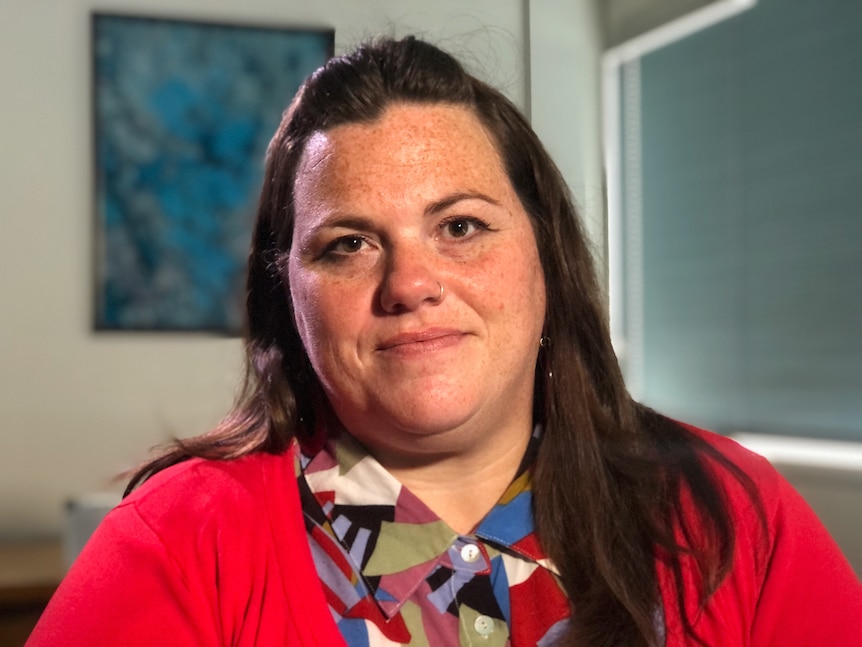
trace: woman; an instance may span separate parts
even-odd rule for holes
[[[378,41],[332,61],[306,80],[270,145],[248,274],[247,380],[235,410],[211,434],[177,443],[134,475],[127,498],[105,521],[63,583],[31,639],[31,644],[454,645],[862,644],[862,593],[857,579],[811,511],[766,462],[722,438],[671,421],[630,400],[614,357],[584,236],[559,174],[524,119],[501,94],[465,73],[456,61],[433,46],[411,39]]]

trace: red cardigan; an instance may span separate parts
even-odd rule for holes
[[[326,647],[345,645],[328,609],[310,553],[297,492],[292,453],[277,456],[258,454],[227,462],[192,460],[158,473],[111,512],[89,542],[52,599],[27,645],[75,647],[177,645],[232,645],[236,646],[315,645]],[[855,647],[862,645],[862,586],[830,537],[802,499],[765,461],[726,439],[704,433],[704,437],[746,471],[757,483],[766,508],[768,528],[765,538],[747,497],[735,481],[724,475],[738,536],[734,570],[697,617],[696,630],[709,645],[821,645]],[[658,564],[669,646],[686,644],[668,572]],[[688,599],[687,604],[694,611],[697,601]]]

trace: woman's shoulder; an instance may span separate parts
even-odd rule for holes
[[[263,487],[263,482],[269,478],[281,476],[284,472],[294,474],[293,450],[289,448],[284,452],[276,454],[258,452],[231,459],[217,459],[191,458],[166,468],[154,474],[128,496],[124,501],[137,502],[152,498],[172,497],[178,494],[196,494],[205,499],[232,493],[251,493]]]
[[[298,500],[292,452],[277,455],[259,454],[223,461],[192,459],[159,471],[112,510],[88,541],[42,618],[33,645],[130,645],[163,644],[167,635],[172,644],[295,644],[331,619],[314,572]]]
[[[720,490],[724,503],[724,509],[734,528],[737,546],[747,550],[758,563],[758,569],[765,568],[782,524],[781,520],[788,515],[792,516],[801,514],[807,519],[813,515],[799,494],[780,472],[764,457],[748,449],[732,438],[688,424],[680,424],[695,439],[692,444],[704,470],[704,476],[710,479]]]
[[[735,556],[731,572],[703,614],[701,625],[709,632],[709,627],[726,628],[729,617],[739,617],[735,625],[744,626],[752,644],[811,644],[862,645],[862,587],[841,551],[805,500],[781,474],[763,457],[745,448],[733,439],[684,424],[689,432],[706,444],[706,459],[716,480],[722,485],[735,532]]]
[[[766,458],[748,449],[732,438],[688,424],[680,423],[682,427],[712,450],[713,456],[708,454],[703,456],[711,468],[711,472],[721,483],[724,488],[744,495],[749,499],[751,492],[740,491],[745,489],[739,478],[740,474],[750,479],[765,506],[774,503],[783,496],[783,492],[790,487],[784,478]],[[716,459],[719,455],[726,463]]]
[[[150,527],[165,533],[183,527],[190,522],[204,528],[209,525],[222,529],[237,525],[266,512],[270,508],[295,495],[294,458],[291,449],[279,454],[259,452],[233,459],[221,460],[193,458],[169,467],[153,475],[123,500],[115,510],[116,514],[133,514]]]
[[[744,447],[738,442],[731,437],[689,424],[680,422],[679,424],[691,434],[711,446],[729,459],[746,464],[758,464],[766,461],[766,459]]]

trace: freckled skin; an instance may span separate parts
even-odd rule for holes
[[[303,154],[295,186],[296,222],[288,266],[288,278],[299,333],[333,408],[345,427],[389,467],[485,452],[489,446],[509,448],[515,461],[527,442],[532,425],[533,378],[545,311],[544,280],[530,223],[506,175],[491,138],[474,115],[464,108],[446,105],[394,105],[374,123],[341,126],[311,138]]]

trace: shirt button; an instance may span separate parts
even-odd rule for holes
[[[461,557],[464,561],[468,563],[472,563],[476,561],[480,556],[481,552],[478,546],[474,544],[467,544],[463,546],[460,552]]]
[[[492,618],[484,615],[479,615],[474,622],[474,630],[481,636],[489,636],[494,630],[494,622]]]

